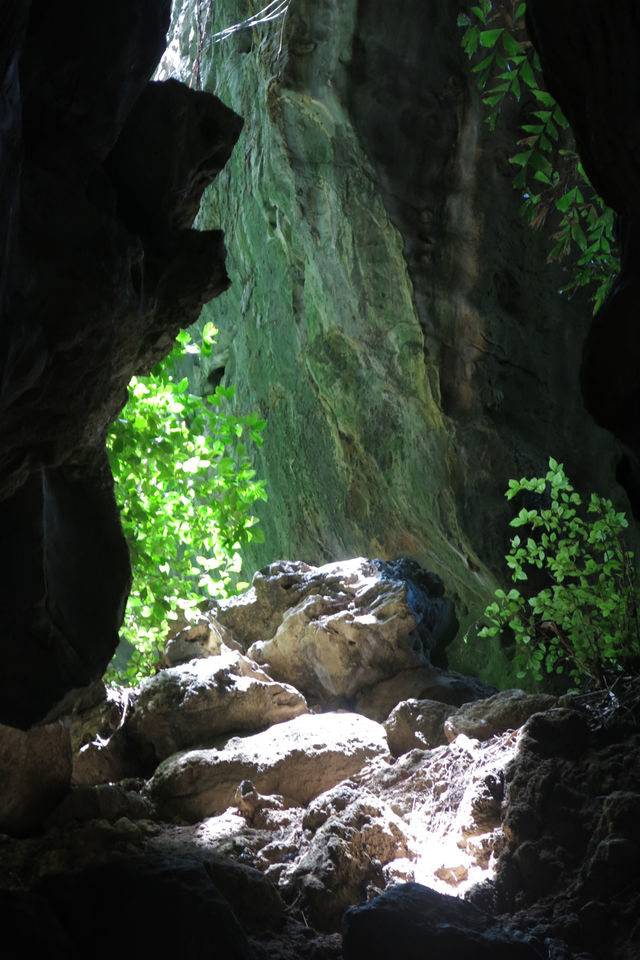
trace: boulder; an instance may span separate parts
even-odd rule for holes
[[[220,624],[204,619],[195,624],[188,624],[183,621],[179,628],[173,631],[167,639],[164,650],[164,664],[169,667],[188,662],[193,659],[210,657],[221,653],[223,646],[243,650],[233,639],[229,631]]]
[[[543,694],[531,694],[515,689],[500,692],[487,699],[464,704],[454,713],[445,720],[444,731],[449,742],[462,733],[469,737],[481,740],[486,740],[509,729],[518,730],[533,714],[545,711],[555,706],[558,700],[554,696]]]
[[[0,725],[0,781],[2,788],[0,799],[0,832],[16,836],[30,833],[40,828],[44,820],[70,787],[72,768],[72,757],[69,731],[60,721],[23,731],[4,725]]]
[[[209,746],[222,735],[240,731],[256,730],[291,719],[307,711],[306,702],[300,693],[288,685],[273,681],[252,661],[240,654],[225,647],[218,656],[193,660],[189,663],[163,670],[143,683],[139,689],[135,707],[127,724],[127,734],[143,748],[150,744],[158,761],[189,746]]]
[[[408,856],[410,843],[406,826],[386,805],[373,795],[363,791],[352,791],[351,801],[343,808],[339,809],[346,793],[339,785],[336,798],[331,791],[313,802],[313,816],[305,816],[305,824],[316,822],[324,814],[325,818],[315,832],[308,849],[299,861],[287,882],[293,889],[304,913],[315,928],[326,931],[339,930],[342,916],[347,907],[365,899],[373,891],[381,891],[385,884],[382,867],[394,860]]]
[[[397,757],[413,749],[429,749],[448,742],[444,731],[444,721],[455,711],[454,707],[439,701],[410,699],[400,703],[392,711],[384,724],[390,749],[393,755]]]
[[[313,588],[313,573],[317,569],[303,562],[279,560],[264,567],[253,575],[251,588],[238,596],[212,602],[210,614],[216,622],[227,628],[246,650],[253,644],[267,640],[275,634],[286,610],[293,606]]]
[[[150,839],[147,849],[155,854],[174,859],[187,859],[198,860],[203,866],[215,886],[231,905],[236,916],[245,930],[252,932],[279,929],[283,923],[284,905],[276,887],[264,873],[249,864],[222,854],[210,843],[194,842],[193,828],[182,828],[169,834],[161,833]],[[181,830],[187,835],[181,838]]]
[[[295,586],[295,603],[288,604],[271,638],[256,641],[249,647],[248,654],[259,663],[264,664],[275,678],[291,683],[309,697],[324,704],[341,702],[404,668],[431,665],[431,654],[441,653],[456,634],[457,624],[451,601],[445,598],[442,581],[410,561],[399,561],[394,564],[358,558],[303,570]]]
[[[542,960],[548,956],[546,949],[538,948],[530,938],[505,931],[495,919],[471,904],[415,883],[393,886],[381,896],[368,903],[352,907],[345,913],[343,924],[343,960],[384,960],[397,955],[405,960],[423,960],[427,957],[445,957],[449,960]]]
[[[387,719],[390,713],[399,703],[408,699],[432,700],[459,707],[469,701],[486,699],[496,692],[495,688],[488,685],[474,677],[468,677],[454,671],[449,671],[428,667],[420,667],[401,671],[369,688],[360,691],[354,702],[354,708],[364,715],[381,722]]]
[[[162,816],[192,822],[221,812],[234,803],[236,791],[242,780],[250,780],[260,794],[282,794],[290,803],[305,805],[316,796],[359,770],[372,757],[390,758],[384,730],[380,725],[356,714],[341,713],[321,715],[305,714],[248,737],[230,739],[221,750],[190,750],[171,756],[161,764],[148,785],[150,795]]]

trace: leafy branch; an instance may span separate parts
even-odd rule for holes
[[[574,148],[568,123],[559,105],[543,86],[541,65],[537,54],[526,33],[525,21],[526,3],[519,0],[480,0],[468,13],[459,15],[458,24],[466,29],[461,41],[468,58],[475,60],[473,68],[487,111],[486,120],[492,130],[508,99],[521,103],[525,121],[521,127],[523,135],[516,144],[520,148],[509,160],[517,169],[512,182],[523,198],[521,212],[535,229],[540,229],[552,215],[557,224],[553,234],[554,244],[548,256],[548,263],[572,256],[575,261],[572,279],[562,292],[571,293],[584,286],[593,286],[594,312],[598,310],[606,297],[619,271],[619,260],[615,252],[614,214],[593,189]]]
[[[484,611],[485,624],[477,637],[498,637],[510,630],[516,645],[515,664],[520,678],[530,674],[539,681],[546,674],[567,672],[576,687],[586,680],[598,686],[606,685],[609,677],[637,668],[640,658],[640,625],[638,621],[640,586],[633,554],[624,543],[623,534],[628,525],[625,515],[615,510],[611,501],[592,493],[587,505],[568,479],[562,464],[551,458],[546,477],[510,481],[506,496],[509,500],[522,493],[541,499],[540,507],[522,507],[510,525],[516,528],[529,527],[529,536],[514,535],[506,560],[514,583],[543,583],[542,589],[525,597],[517,587],[496,591],[494,600]]]
[[[248,586],[237,581],[241,569],[240,548],[243,543],[263,540],[263,534],[251,512],[254,501],[266,498],[264,482],[256,479],[251,463],[250,450],[261,446],[264,423],[255,412],[241,417],[230,410],[234,388],[218,386],[212,396],[200,397],[190,393],[187,379],[174,380],[177,362],[186,354],[210,353],[215,329],[208,323],[198,346],[185,331],[179,335],[173,353],[146,378],[133,378],[129,386],[129,401],[113,425],[107,443],[123,528],[131,553],[133,580],[122,633],[135,650],[126,671],[109,678],[121,683],[135,682],[152,672],[165,639],[169,622],[181,614],[189,619],[205,595],[222,598]]]

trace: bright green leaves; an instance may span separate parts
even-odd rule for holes
[[[108,447],[123,527],[131,554],[134,578],[122,633],[136,649],[125,674],[111,677],[119,682],[136,682],[152,671],[165,637],[169,620],[177,617],[179,611],[187,615],[206,597],[223,597],[246,585],[236,583],[241,566],[240,545],[252,540],[263,542],[263,536],[251,511],[256,499],[266,499],[263,481],[256,480],[249,451],[261,445],[265,423],[255,412],[243,417],[232,412],[233,388],[219,386],[213,395],[203,398],[190,394],[187,379],[173,380],[176,363],[185,353],[210,353],[215,330],[212,324],[205,325],[202,346],[196,345],[185,331],[179,334],[173,353],[146,378],[133,378],[129,387],[129,401],[109,433]]]
[[[515,642],[518,677],[530,674],[540,681],[545,673],[568,674],[576,687],[586,678],[597,684],[605,683],[609,675],[637,667],[640,660],[640,628],[637,620],[640,590],[633,554],[625,545],[621,537],[628,524],[624,513],[616,512],[611,501],[592,493],[587,506],[567,477],[562,464],[551,458],[545,478],[510,480],[506,496],[509,500],[520,494],[541,498],[538,507],[522,506],[510,526],[530,529],[530,536],[514,535],[506,560],[513,581],[531,581],[541,588],[526,598],[516,589],[496,591],[495,599],[484,611],[485,624],[478,637],[498,637],[510,630]]]
[[[615,252],[612,212],[594,191],[574,150],[567,121],[555,100],[543,87],[540,62],[527,36],[524,21],[526,3],[512,1],[495,5],[489,0],[484,0],[471,8],[470,14],[458,17],[458,25],[465,28],[461,45],[469,58],[475,61],[472,66],[487,109],[486,120],[492,130],[503,107],[510,98],[520,102],[525,116],[518,148],[510,160],[515,169],[513,183],[524,199],[520,212],[538,229],[552,216],[554,224],[553,245],[548,257],[550,263],[570,256],[575,260],[572,279],[563,292],[570,293],[589,284],[593,287],[594,312],[602,305],[619,271],[619,260]]]

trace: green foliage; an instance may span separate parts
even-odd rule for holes
[[[637,619],[640,590],[633,553],[625,546],[621,535],[628,524],[624,514],[616,512],[611,501],[592,493],[586,506],[567,478],[562,464],[551,458],[545,478],[510,480],[506,495],[509,500],[521,493],[537,495],[549,504],[535,508],[522,507],[510,526],[530,528],[530,535],[514,535],[506,560],[514,582],[533,581],[544,585],[538,592],[525,598],[518,589],[496,591],[496,600],[487,607],[484,615],[489,624],[479,631],[478,637],[498,637],[509,627],[516,644],[515,664],[520,678],[530,673],[538,681],[546,674],[568,674],[576,688],[586,679],[598,685],[605,685],[609,676],[638,666],[640,655],[640,626]]]
[[[236,582],[241,568],[240,545],[251,540],[262,541],[263,535],[250,511],[256,499],[266,499],[263,481],[256,480],[249,456],[249,444],[260,447],[265,423],[254,413],[240,418],[229,409],[235,390],[218,386],[214,394],[203,398],[190,394],[187,379],[174,380],[176,362],[186,353],[209,353],[215,329],[207,323],[201,347],[192,342],[187,332],[179,334],[173,353],[146,378],[133,378],[129,386],[129,401],[113,425],[107,442],[123,527],[131,553],[134,580],[121,633],[136,649],[124,674],[109,673],[109,679],[122,683],[135,683],[152,672],[166,634],[169,620],[190,615],[203,596],[222,597],[247,586]]]
[[[522,211],[534,228],[540,228],[551,215],[555,217],[554,244],[548,258],[550,262],[572,256],[575,261],[572,281],[564,290],[571,293],[580,287],[593,285],[594,313],[605,299],[619,270],[619,261],[614,251],[613,212],[593,190],[575,150],[566,118],[554,99],[544,88],[539,58],[527,36],[524,21],[526,3],[508,0],[498,3],[480,0],[479,4],[471,7],[469,14],[460,15],[458,22],[465,30],[461,43],[469,58],[476,60],[473,66],[487,111],[486,121],[493,130],[499,114],[509,100],[522,102],[525,121],[522,125],[523,136],[518,142],[519,149],[509,160],[517,168],[513,182],[523,197]]]

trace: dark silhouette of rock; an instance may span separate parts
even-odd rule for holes
[[[562,107],[574,131],[578,152],[593,186],[619,216],[617,230],[620,246],[621,270],[609,297],[592,321],[584,347],[581,377],[585,405],[594,418],[627,446],[632,456],[631,468],[619,476],[636,502],[640,486],[637,461],[640,454],[640,329],[637,318],[640,299],[640,119],[637,108],[640,85],[638,50],[640,46],[640,22],[634,0],[622,0],[613,7],[598,0],[588,0],[577,5],[569,1],[534,0],[527,4],[528,29],[541,59],[546,85]]]
[[[190,230],[202,191],[225,164],[243,122],[211,95],[193,91],[176,82],[148,83],[165,47],[171,0],[97,2],[89,13],[79,0],[62,3],[27,1],[2,6],[0,62],[0,338],[0,528],[5,546],[0,562],[3,679],[0,700],[0,721],[24,727],[41,718],[70,688],[83,686],[102,674],[115,649],[130,582],[128,554],[122,533],[105,448],[106,431],[126,400],[126,386],[133,374],[144,374],[169,351],[179,329],[195,321],[204,302],[228,288],[222,232]]]
[[[640,897],[638,890],[638,851],[640,847],[640,739],[637,731],[640,714],[640,689],[637,680],[613,691],[570,699],[567,706],[532,715],[521,730],[518,750],[505,778],[504,831],[508,844],[499,858],[495,882],[481,885],[472,896],[473,901],[497,914],[513,914],[513,923],[538,935],[564,942],[567,950],[603,958],[636,956],[638,931],[636,921]]]
[[[393,887],[369,903],[353,907],[346,912],[343,922],[343,953],[345,960],[386,960],[390,957],[400,956],[405,960],[422,960],[426,957],[445,957],[449,960],[542,960],[548,955],[523,938],[506,932],[495,919],[465,901],[439,893],[419,884],[410,883]]]
[[[178,956],[191,960],[216,953],[227,960],[251,960],[253,952],[228,903],[213,885],[204,866],[198,861],[145,856],[124,859],[43,881],[36,893],[46,901],[75,950],[72,956],[91,956],[99,960],[111,960],[123,947],[139,956]],[[19,937],[28,956],[30,930],[25,930]]]

